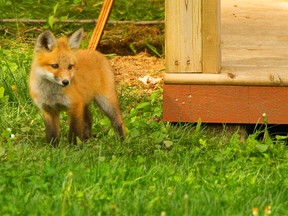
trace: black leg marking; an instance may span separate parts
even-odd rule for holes
[[[108,117],[110,120],[113,127],[115,131],[120,137],[123,141],[125,138],[125,127],[122,118],[120,110],[118,106],[118,104],[113,103],[106,98],[108,97],[102,96],[97,96],[96,98],[96,102],[102,110]],[[113,101],[118,101],[114,99]]]

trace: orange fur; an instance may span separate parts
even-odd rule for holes
[[[50,31],[45,31],[38,37],[35,49],[33,61],[29,79],[30,95],[40,109],[44,114],[44,118],[46,129],[46,137],[48,142],[57,143],[60,137],[59,122],[59,113],[62,111],[67,111],[70,117],[70,121],[69,142],[76,142],[76,136],[83,140],[88,139],[91,135],[92,118],[89,109],[89,105],[91,101],[95,101],[109,118],[115,130],[123,140],[125,137],[125,128],[119,107],[115,88],[114,73],[106,57],[97,51],[81,50],[77,50],[80,44],[83,33],[83,29],[79,29],[67,37],[62,37],[57,40]]]

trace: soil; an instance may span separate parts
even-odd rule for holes
[[[105,30],[101,41],[99,45],[98,50],[102,53],[115,56],[110,59],[112,65],[115,71],[117,85],[138,86],[147,89],[154,89],[161,85],[163,81],[159,81],[153,85],[153,78],[162,78],[164,69],[164,59],[162,58],[164,43],[164,26],[162,25],[141,26],[131,25],[108,25]],[[138,79],[146,76],[150,76],[146,83],[144,83]],[[148,47],[147,44],[154,47],[157,51],[157,54]]]
[[[151,51],[148,46],[153,46],[160,53],[158,54],[163,54],[164,50],[164,24],[154,25],[123,25],[117,24],[119,25],[114,25],[108,24],[105,28],[101,41],[98,47],[98,50],[105,54],[111,54],[113,53],[117,55],[125,56],[130,55],[134,55],[137,53],[144,52],[152,54],[150,55],[155,55],[155,52]]]
[[[141,53],[135,56],[119,56],[115,57],[110,60],[113,67],[115,71],[116,82],[120,85],[131,86],[137,86],[141,87],[145,89],[152,89],[156,88],[164,82],[161,79],[159,82],[153,83],[151,80],[158,78],[162,79],[163,75],[164,66],[163,59],[154,57],[146,53]],[[151,77],[144,83],[138,79],[147,76]]]

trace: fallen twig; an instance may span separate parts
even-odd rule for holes
[[[151,25],[164,24],[164,22],[163,20],[145,21],[117,21],[111,20],[107,22],[109,23],[107,24],[120,24],[118,25],[124,24],[143,25]],[[0,19],[0,23],[15,23],[19,22],[24,23],[47,23],[47,20],[43,19],[29,19],[22,18],[18,19]],[[93,24],[97,22],[97,19],[93,19],[77,20],[69,20],[55,19],[54,22],[61,23],[85,23],[90,24],[88,23],[93,23]]]

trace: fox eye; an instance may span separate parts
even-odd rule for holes
[[[69,64],[68,66],[68,70],[71,70],[72,69],[74,65],[73,64]]]
[[[51,64],[50,66],[54,69],[58,69],[59,68],[59,64]]]

